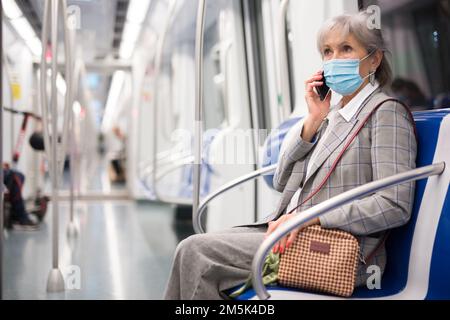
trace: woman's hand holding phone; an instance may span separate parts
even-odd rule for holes
[[[302,134],[302,139],[306,141],[311,141],[314,136],[319,128],[322,122],[328,114],[330,107],[331,95],[331,91],[327,94],[325,99],[322,101],[319,94],[313,89],[324,85],[324,81],[322,73],[322,70],[320,70],[305,82],[306,91],[305,98],[306,102],[308,106],[309,114],[306,118],[303,127]]]

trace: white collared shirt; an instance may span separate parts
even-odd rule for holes
[[[335,125],[336,117],[335,110],[348,122],[352,120],[357,113],[361,107],[363,103],[373,92],[379,88],[379,84],[377,80],[373,86],[370,82],[351,100],[348,103],[345,107],[341,108],[341,101],[337,104],[330,107],[330,111],[326,118],[329,122],[327,128],[314,149],[308,164],[306,175],[309,173],[319,153],[322,148],[323,143],[331,132],[331,128]],[[287,212],[288,212],[297,206],[301,188],[299,188],[293,196],[287,208]],[[300,130],[300,134],[303,126],[302,126]]]

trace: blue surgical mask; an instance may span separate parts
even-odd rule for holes
[[[344,96],[350,95],[357,91],[362,84],[365,79],[375,72],[368,75],[364,78],[361,77],[359,71],[360,66],[360,62],[364,60],[370,56],[373,52],[362,59],[336,59],[330,60],[325,62],[323,66],[325,80],[327,85],[334,91]]]

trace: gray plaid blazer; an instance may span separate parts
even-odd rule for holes
[[[413,126],[405,108],[396,102],[388,102],[378,109],[345,153],[323,189],[309,201],[300,207],[299,212],[337,195],[369,182],[415,168],[417,146]],[[337,117],[335,124],[324,142],[310,171],[307,173],[308,162],[317,143],[323,134],[328,124],[326,120],[320,128],[313,143],[304,142],[298,134],[298,139],[289,142],[281,156],[273,181],[275,189],[282,193],[279,204],[274,214],[269,217],[265,221],[273,220],[286,213],[286,209],[294,193],[300,188],[299,204],[321,183],[347,140],[356,129],[358,122],[362,121],[380,102],[390,98],[378,88],[363,103],[357,114],[348,122],[334,109],[329,115]],[[386,230],[404,225],[409,221],[413,203],[415,183],[406,183],[395,187],[380,191],[327,213],[320,218],[322,228],[338,229],[350,232],[359,239],[362,256],[367,257],[377,245]],[[361,262],[358,269],[357,286],[364,285],[371,274],[366,273],[368,265],[378,265],[383,273],[386,261],[386,248],[382,248],[371,262],[365,267]]]

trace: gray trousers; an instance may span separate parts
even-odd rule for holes
[[[163,299],[172,300],[219,300],[225,298],[221,295],[221,291],[243,284],[249,276],[252,262],[258,248],[264,240],[267,226],[238,227],[221,231],[191,236],[180,243],[177,248],[168,284]],[[358,287],[366,284],[369,275],[366,271],[368,266],[360,263],[358,267],[355,286]],[[386,263],[386,255],[384,247],[375,257],[371,264],[380,267],[382,276]],[[370,246],[375,247],[379,240],[375,238]],[[372,240],[366,236],[365,241]]]
[[[267,227],[238,227],[222,231],[190,236],[178,244],[168,284],[163,299],[174,300],[217,300],[224,299],[219,292],[242,284],[249,276],[253,258],[258,248],[263,241]]]

